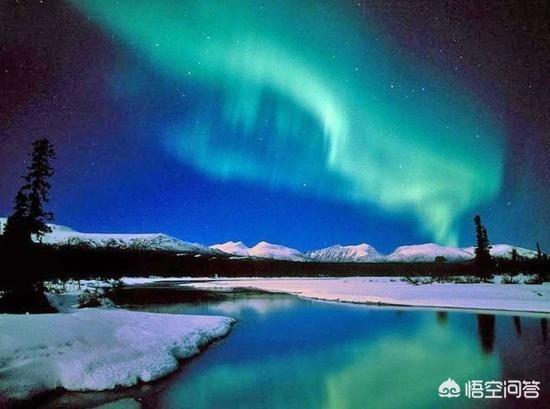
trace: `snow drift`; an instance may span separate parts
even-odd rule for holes
[[[131,386],[140,381],[147,382],[161,377],[175,370],[178,365],[178,359],[186,358],[198,353],[200,347],[228,333],[233,320],[225,317],[160,314],[115,310],[91,309],[69,313],[26,315],[0,315],[0,407],[3,398],[23,399],[44,391],[62,388],[75,391],[112,389],[117,386]]]
[[[294,278],[290,279],[280,278],[245,278],[221,280],[207,280],[185,284],[189,287],[204,289],[220,289],[225,290],[242,288],[293,294],[306,298],[344,302],[424,307],[536,312],[550,313],[550,287],[547,283],[534,285],[524,284],[508,284],[486,283],[473,284],[439,283],[413,285],[396,277],[348,277],[346,278]]]

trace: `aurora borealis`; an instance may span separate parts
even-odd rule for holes
[[[245,193],[227,199],[244,212],[226,211],[216,217],[232,217],[231,229],[216,235],[215,216],[209,224],[208,234],[189,239],[219,241],[230,239],[283,241],[293,244],[283,233],[284,213],[300,215],[318,203],[329,203],[310,219],[328,219],[333,208],[349,209],[364,216],[337,216],[340,226],[303,235],[294,245],[308,247],[307,236],[320,235],[319,241],[330,243],[332,230],[338,230],[337,241],[353,242],[360,238],[356,231],[348,237],[343,233],[362,218],[368,219],[362,241],[380,240],[380,247],[402,244],[411,239],[454,245],[469,243],[468,230],[472,215],[483,210],[489,213],[504,198],[535,190],[525,180],[511,188],[505,181],[509,153],[517,144],[503,120],[502,103],[488,105],[486,95],[435,62],[403,49],[376,16],[376,7],[368,14],[369,2],[322,1],[318,2],[285,0],[270,2],[246,0],[218,1],[140,1],[78,0],[63,4],[72,19],[83,19],[107,45],[85,49],[101,57],[96,69],[108,79],[96,83],[95,97],[118,110],[127,105],[129,110],[115,120],[130,126],[113,126],[100,122],[98,133],[110,132],[108,145],[123,144],[115,149],[121,162],[129,145],[132,159],[169,172],[192,172],[200,178],[186,188],[208,195],[208,189],[224,191],[244,187]],[[237,218],[245,219],[253,207],[266,205],[255,200],[264,193],[286,208],[276,215],[263,215],[254,220],[255,229],[239,233]],[[161,196],[165,212],[197,194],[179,188]],[[140,221],[124,225],[160,230],[166,227],[145,221],[147,211],[155,208],[151,200],[141,198],[134,203],[148,202],[135,212]],[[397,232],[369,236],[369,231],[388,224],[398,223]],[[534,229],[514,242],[548,239],[533,236]],[[128,178],[155,178],[155,173],[128,173]],[[547,204],[537,209],[539,220],[548,216]],[[198,231],[197,222],[176,232]],[[92,134],[89,126],[80,128],[79,134]],[[510,233],[497,234],[496,240],[511,238]],[[109,171],[116,166],[101,157],[96,162],[107,162]],[[9,200],[2,198],[2,209],[9,208]],[[166,184],[180,186],[179,181],[166,180]]]

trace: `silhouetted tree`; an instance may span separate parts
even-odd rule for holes
[[[56,155],[53,146],[48,139],[44,138],[33,141],[30,165],[27,167],[27,173],[23,178],[25,183],[19,190],[15,198],[15,203],[13,212],[8,219],[6,225],[4,233],[4,239],[9,242],[21,244],[31,242],[31,234],[36,235],[40,240],[42,235],[51,231],[46,222],[53,220],[53,213],[44,210],[44,204],[49,202],[49,191],[51,187],[48,179],[55,173],[50,163],[51,159]]]
[[[537,257],[537,261],[538,259],[539,261],[543,260],[543,258],[544,254],[541,249],[540,244],[538,241],[536,244]]]
[[[10,243],[26,244],[31,242],[31,234],[28,219],[28,197],[23,186],[16,195],[13,213],[8,218],[4,230],[4,240]]]
[[[536,268],[538,276],[538,281],[542,282],[546,281],[550,276],[550,266],[548,263],[548,258],[547,254],[543,253],[540,246],[540,242],[536,242],[536,249],[537,253],[536,258]]]
[[[32,243],[32,235],[36,235],[40,241],[41,236],[52,230],[45,224],[53,218],[53,214],[44,209],[44,204],[48,202],[50,186],[49,179],[54,173],[49,161],[55,156],[53,145],[46,138],[37,140],[32,144],[33,150],[30,156],[30,163],[27,169],[27,173],[23,178],[25,182],[16,194],[14,208],[6,223],[4,234],[2,238],[1,250],[6,250],[2,257],[6,262],[6,274],[0,275],[0,285],[5,293],[0,299],[0,312],[47,312],[52,310],[44,294],[42,266],[38,266],[34,262],[40,251]]]
[[[51,187],[48,179],[55,173],[49,161],[55,157],[55,152],[52,144],[48,139],[44,138],[33,142],[33,151],[31,156],[32,160],[25,179],[29,187],[29,221],[31,233],[37,235],[40,239],[42,235],[51,231],[46,222],[53,220],[53,213],[44,210],[44,204],[49,202],[49,191]]]
[[[491,268],[493,267],[493,261],[490,252],[491,247],[490,245],[486,228],[482,224],[480,216],[477,214],[474,218],[475,227],[476,231],[476,238],[475,259],[479,274],[484,277],[486,277],[490,275]]]
[[[519,256],[517,251],[514,247],[511,252],[511,260],[515,263],[519,262]]]

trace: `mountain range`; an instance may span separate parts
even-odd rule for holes
[[[92,248],[107,247],[126,249],[133,249],[163,251],[200,255],[220,256],[227,255],[240,258],[262,258],[309,262],[432,262],[437,257],[443,257],[448,261],[466,261],[474,258],[474,247],[459,248],[443,246],[432,243],[402,246],[395,249],[392,253],[385,255],[379,252],[372,246],[364,243],[355,245],[335,245],[324,248],[303,253],[295,249],[262,241],[250,248],[241,241],[229,241],[225,243],[208,246],[196,243],[187,242],[162,233],[135,234],[101,233],[87,233],[79,232],[65,226],[54,224],[49,224],[52,231],[41,238],[44,244],[60,246],[67,245],[83,246]],[[537,255],[536,251],[506,244],[497,244],[492,246],[491,253],[494,257],[511,258],[511,252],[515,248],[519,256],[527,258],[533,258]],[[0,228],[3,229],[6,219],[0,217]]]
[[[62,246],[67,245],[94,248],[108,247],[115,248],[145,250],[168,251],[182,253],[217,255],[223,254],[215,249],[195,243],[186,242],[162,233],[130,234],[126,233],[122,234],[114,233],[85,233],[73,230],[69,227],[55,224],[48,224],[51,230],[51,232],[44,235],[41,240],[43,244]],[[6,218],[0,218],[0,227],[2,230],[6,222]]]
[[[230,241],[225,243],[210,246],[211,248],[222,251],[226,253],[244,257],[266,258],[283,260],[300,261],[307,261],[311,259],[308,256],[295,249],[262,241],[251,247],[246,246],[243,242],[239,241],[238,242]]]
[[[344,245],[335,245],[321,249],[309,251],[305,253],[308,258],[316,261],[333,262],[381,262],[385,260],[385,256],[372,247],[370,244],[363,244],[343,246]]]
[[[396,248],[392,253],[385,255],[379,252],[369,244],[347,245],[335,245],[302,253],[295,249],[265,242],[261,242],[250,248],[242,242],[229,241],[225,243],[209,246],[212,248],[230,254],[242,257],[254,257],[298,261],[331,262],[432,262],[438,257],[444,257],[446,261],[454,262],[471,260],[475,257],[474,246],[462,248],[443,246],[433,243],[403,246]],[[506,244],[497,244],[492,246],[491,255],[501,258],[511,258],[511,251],[515,248],[519,256],[527,258],[533,258],[537,255],[536,251]]]

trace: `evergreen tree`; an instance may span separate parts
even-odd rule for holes
[[[48,179],[55,173],[50,164],[50,160],[54,158],[55,153],[52,143],[45,138],[34,141],[33,146],[32,159],[31,164],[28,169],[29,173],[26,175],[25,180],[29,187],[29,220],[31,233],[35,234],[40,237],[46,233],[51,232],[51,229],[47,226],[46,222],[53,220],[53,213],[44,210],[44,204],[49,202],[49,191],[51,187]]]
[[[25,184],[21,187],[16,196],[14,209],[12,214],[8,219],[5,229],[5,239],[10,242],[17,243],[30,242],[32,233],[37,235],[40,239],[42,235],[51,231],[46,222],[53,220],[53,213],[44,210],[44,204],[49,202],[49,191],[51,187],[48,179],[55,173],[50,164],[50,160],[54,158],[55,154],[53,146],[49,140],[43,138],[32,142],[33,149],[30,164],[27,169],[27,174],[23,177]]]
[[[37,268],[34,261],[37,254],[35,248],[32,244],[32,235],[37,235],[39,240],[44,233],[51,231],[46,223],[53,218],[53,214],[45,210],[44,206],[49,200],[48,194],[50,189],[49,179],[54,173],[49,161],[54,157],[53,145],[46,139],[40,139],[31,144],[33,148],[23,185],[16,194],[14,208],[7,221],[1,245],[7,249],[5,253],[11,272],[7,274],[0,274],[0,286],[4,293],[0,300],[0,312],[51,312],[52,310],[43,292],[43,273]]]
[[[490,275],[490,270],[493,266],[493,262],[490,253],[491,246],[490,245],[486,228],[482,224],[480,216],[476,215],[474,218],[475,227],[476,231],[476,238],[475,259],[478,269],[480,275],[486,277]]]
[[[536,244],[537,258],[539,261],[544,259],[543,258],[544,254],[541,249],[540,244],[538,241]]]
[[[29,243],[31,240],[31,234],[28,221],[28,197],[25,191],[25,186],[20,189],[16,195],[13,213],[8,218],[6,224],[4,227],[4,239],[9,242],[18,243]]]
[[[519,260],[519,256],[517,251],[514,247],[511,252],[511,260],[515,263],[517,263]]]

